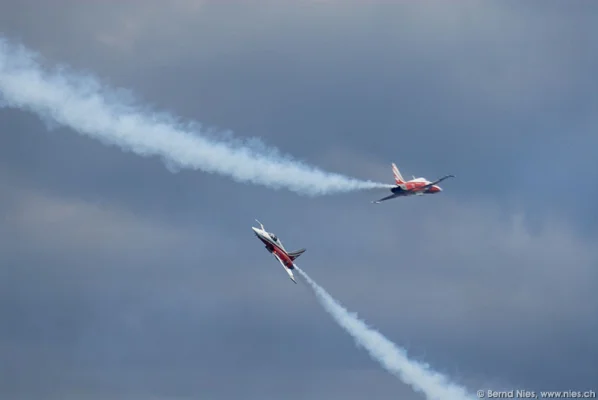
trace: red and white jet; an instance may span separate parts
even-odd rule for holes
[[[293,261],[301,255],[307,249],[301,249],[296,251],[288,252],[284,247],[282,243],[278,237],[272,233],[267,232],[262,224],[256,220],[261,228],[251,227],[257,237],[264,243],[267,250],[274,255],[275,258],[281,263],[285,270],[289,275],[291,280],[296,283],[292,270],[295,268]]]
[[[371,203],[379,203],[383,201],[398,197],[405,197],[403,196],[430,194],[442,192],[442,190],[437,184],[449,178],[454,177],[454,175],[447,175],[433,182],[428,181],[424,178],[414,178],[411,180],[407,181],[403,178],[396,165],[392,162],[392,168],[396,186],[390,189],[393,194],[373,202]]]

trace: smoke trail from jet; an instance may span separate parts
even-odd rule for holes
[[[96,78],[75,73],[63,66],[50,71],[42,67],[39,56],[21,45],[15,45],[0,36],[0,106],[32,111],[49,124],[66,126],[81,134],[97,139],[107,145],[114,145],[142,156],[160,156],[170,170],[185,168],[226,175],[236,181],[263,185],[273,189],[284,188],[301,194],[313,196],[375,188],[386,188],[390,185],[355,179],[314,168],[280,153],[277,149],[265,146],[257,140],[242,141],[231,137],[230,133],[215,134],[204,130],[199,123],[183,123],[170,114],[155,112],[130,100],[131,96],[121,90],[113,90],[101,84]]]
[[[428,400],[466,400],[475,398],[462,387],[450,382],[448,378],[439,373],[432,370],[428,365],[419,363],[408,358],[405,350],[396,345],[377,331],[369,327],[354,314],[349,312],[316,283],[300,268],[296,268],[314,290],[318,300],[323,307],[343,329],[353,337],[357,345],[364,347],[372,358],[383,366],[387,371],[396,376],[403,382],[409,385],[417,392],[423,393]]]

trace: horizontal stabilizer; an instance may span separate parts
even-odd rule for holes
[[[300,255],[306,251],[306,249],[300,249],[300,250],[289,252],[288,253],[289,257],[293,260],[294,260],[300,256]]]
[[[291,270],[285,268],[285,269],[289,275],[290,278],[296,285],[297,283],[293,274]]]
[[[425,190],[449,178],[455,178],[455,176],[451,174],[452,175],[447,175],[437,180],[419,188],[416,190]]]

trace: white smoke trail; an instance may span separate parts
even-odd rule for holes
[[[324,308],[342,328],[352,336],[357,344],[365,348],[373,359],[380,363],[385,369],[413,388],[417,392],[421,392],[430,400],[461,400],[474,399],[475,397],[468,393],[466,389],[451,382],[443,375],[434,371],[427,365],[409,359],[404,349],[400,348],[377,331],[369,327],[355,315],[344,308],[302,270],[296,267],[298,271],[312,287],[319,301]]]
[[[32,111],[47,122],[68,127],[80,133],[142,156],[161,156],[169,168],[187,168],[226,175],[237,181],[264,185],[271,188],[285,188],[298,193],[312,196],[374,188],[386,188],[390,185],[354,179],[342,175],[326,172],[280,154],[276,149],[266,147],[254,139],[253,143],[222,137],[217,139],[202,130],[198,123],[182,123],[170,115],[153,111],[127,100],[124,91],[110,90],[93,77],[77,74],[63,67],[47,72],[39,62],[39,56],[22,46],[13,44],[0,36],[0,106],[17,108]]]

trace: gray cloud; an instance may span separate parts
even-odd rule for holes
[[[291,248],[308,247],[298,263],[345,306],[424,361],[471,388],[524,386],[538,389],[597,388],[597,303],[592,289],[597,281],[595,156],[596,58],[593,4],[495,2],[362,4],[332,2],[247,5],[181,1],[167,8],[155,1],[89,5],[65,0],[48,4],[34,1],[0,3],[0,23],[5,34],[41,52],[51,60],[96,73],[114,85],[129,88],[159,109],[234,131],[241,137],[257,136],[302,160],[332,171],[366,179],[391,181],[389,163],[396,160],[404,175],[433,177],[452,172],[459,177],[445,184],[442,195],[393,201],[373,208],[367,203],[382,194],[377,192],[306,200],[287,192],[266,190],[199,173],[169,173],[158,160],[139,158],[60,129],[49,132],[34,116],[13,111],[0,111],[0,395],[10,399],[58,398],[97,399],[271,398],[420,398],[379,368],[322,312],[306,285],[292,285],[275,260],[257,243],[248,228],[256,216]]]

